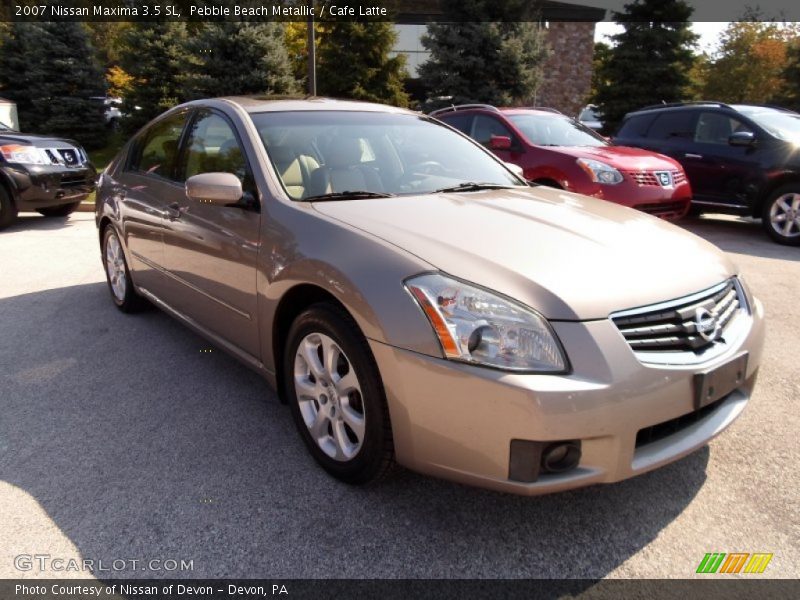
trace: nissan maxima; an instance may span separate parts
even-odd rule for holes
[[[626,479],[679,459],[706,444],[741,415],[751,395],[761,359],[764,334],[763,309],[727,256],[713,245],[664,221],[628,208],[562,190],[529,186],[511,168],[462,133],[424,115],[381,105],[321,99],[224,98],[183,104],[158,117],[130,140],[100,178],[96,214],[102,258],[113,303],[127,313],[153,303],[263,375],[289,406],[303,442],[323,469],[347,483],[365,483],[380,477],[396,463],[420,472],[498,490],[531,495]]]

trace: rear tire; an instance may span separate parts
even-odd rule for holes
[[[792,246],[800,246],[800,184],[794,183],[780,187],[773,192],[764,204],[762,211],[762,224],[768,235],[775,241],[781,244]]]
[[[15,222],[18,212],[14,201],[1,184],[0,187],[0,229],[6,228]]]
[[[102,257],[110,293],[115,304],[122,312],[129,313],[139,312],[149,307],[148,301],[137,293],[134,287],[120,241],[113,226],[108,225],[104,231],[102,250]]]
[[[314,459],[331,475],[349,484],[363,484],[379,479],[388,472],[394,463],[393,440],[385,394],[376,363],[365,338],[352,318],[344,310],[330,303],[320,303],[312,306],[296,318],[289,332],[283,360],[285,391],[297,429]]]
[[[61,205],[53,207],[43,208],[36,210],[45,217],[65,217],[71,214],[80,206],[81,202],[79,201],[73,203]]]

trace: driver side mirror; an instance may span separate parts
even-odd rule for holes
[[[507,150],[511,149],[512,145],[512,141],[510,137],[504,136],[492,135],[489,141],[489,147],[494,150]]]
[[[749,131],[738,131],[740,132],[735,132],[729,136],[728,143],[732,146],[751,146],[755,144],[755,137],[753,133]]]
[[[242,199],[243,191],[241,180],[231,173],[213,172],[194,175],[186,180],[185,187],[187,197],[198,202],[226,206],[237,202]]]

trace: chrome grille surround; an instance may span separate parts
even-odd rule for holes
[[[640,170],[642,171],[623,171],[633,182],[640,186],[656,186],[663,187],[659,181],[655,171]],[[686,181],[686,174],[681,170],[669,170],[672,180],[672,186],[679,185]]]
[[[744,336],[749,328],[750,310],[744,290],[737,277],[733,277],[711,288],[682,298],[613,313],[610,317],[640,362],[673,365],[685,365],[702,363],[719,355]]]

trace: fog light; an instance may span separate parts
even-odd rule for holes
[[[566,441],[562,442],[556,442],[549,445],[542,451],[541,466],[542,473],[562,473],[576,467],[580,460],[581,454],[580,441]]]

